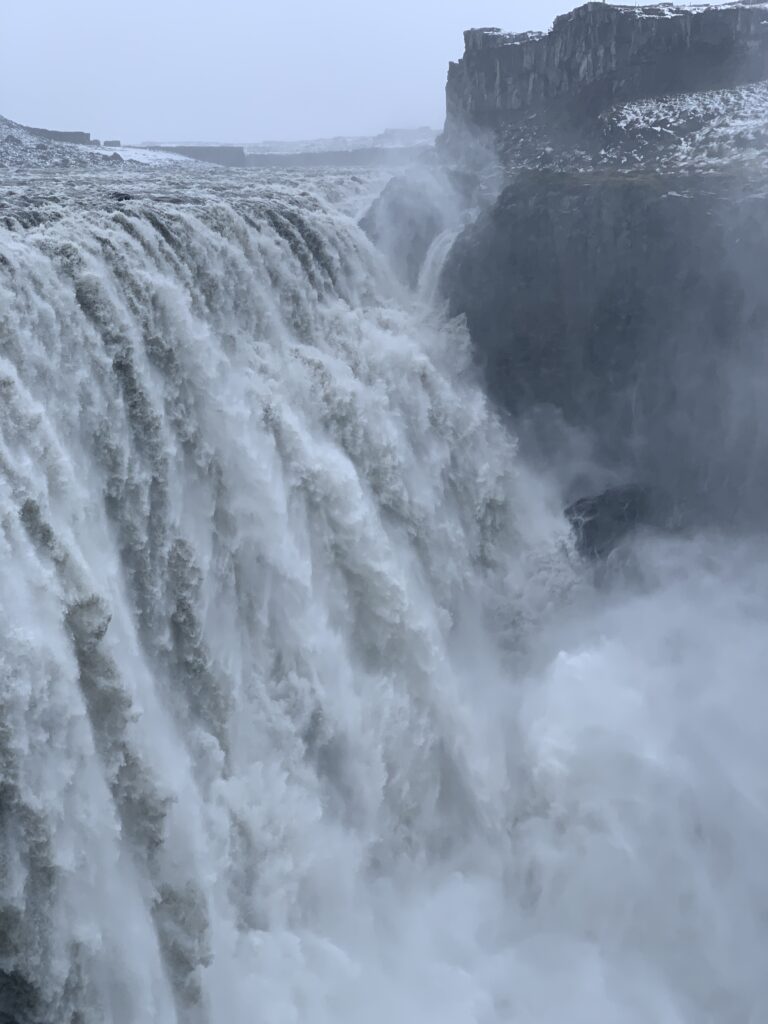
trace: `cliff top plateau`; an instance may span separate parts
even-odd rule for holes
[[[741,2],[713,6],[660,4],[638,7],[590,2],[556,19],[549,33],[508,34],[494,28],[469,29],[465,34],[465,56],[449,68],[444,146],[462,148],[469,137],[492,133],[506,165],[565,168],[607,165],[623,168],[656,165],[666,168],[706,170],[737,162],[751,164],[764,162],[768,135],[768,3]]]

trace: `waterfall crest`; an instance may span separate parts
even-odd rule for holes
[[[764,695],[766,563],[749,543],[735,551],[716,538],[640,538],[623,569],[599,589],[575,554],[554,486],[527,469],[477,383],[464,327],[427,306],[448,236],[439,237],[418,293],[407,291],[349,214],[364,186],[342,177],[266,182],[222,176],[124,178],[116,194],[106,178],[51,179],[37,204],[12,195],[0,235],[0,1008],[14,1024],[332,1024],[606,1021],[633,1024],[764,1020],[768,997],[761,955],[766,936]]]
[[[47,211],[36,226],[13,224],[1,235],[0,322],[3,675],[2,931],[10,937],[5,984],[28,990],[31,1018],[136,1021],[242,1019],[267,979],[247,978],[277,959],[339,956],[326,931],[350,914],[362,890],[460,859],[471,831],[502,831],[507,789],[503,729],[480,718],[482,684],[460,653],[464,633],[485,634],[488,617],[510,615],[506,593],[533,545],[511,443],[471,379],[466,337],[410,303],[355,224],[311,192],[260,188],[233,197],[227,190],[111,198],[95,183],[91,202]],[[481,672],[502,672],[503,651],[487,648]]]

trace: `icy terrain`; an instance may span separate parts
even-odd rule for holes
[[[617,106],[602,114],[591,128],[575,137],[546,117],[533,114],[522,122],[503,129],[501,148],[507,168],[570,170],[610,169],[708,173],[726,171],[763,176],[768,168],[768,83],[763,82],[731,89],[676,94],[668,97],[645,99]]]

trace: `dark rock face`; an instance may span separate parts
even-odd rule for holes
[[[768,347],[768,302],[764,268],[768,266],[768,193],[726,176],[676,179],[650,174],[545,174],[525,173],[502,193],[495,207],[462,235],[446,263],[442,284],[454,314],[464,313],[493,398],[517,417],[539,407],[555,407],[570,425],[588,433],[601,463],[627,477],[649,481],[698,512],[726,521],[737,514],[762,519],[768,495],[768,433],[762,393]]]
[[[623,538],[639,525],[651,523],[654,517],[652,496],[649,489],[640,485],[628,485],[609,489],[598,495],[580,499],[572,504],[565,510],[565,514],[573,526],[579,551],[587,558],[605,558]]]
[[[459,62],[450,64],[448,79],[446,133],[449,137],[467,128],[496,128],[542,109],[571,123],[615,104],[643,97],[731,87],[768,78],[768,13],[765,5],[746,2],[694,9],[664,4],[637,8],[592,2],[556,19],[550,33],[505,34],[496,29],[476,29],[465,32],[465,54]]]

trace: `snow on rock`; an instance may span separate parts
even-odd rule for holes
[[[734,88],[637,101],[614,108],[601,119],[608,142],[602,157],[604,161],[621,163],[650,161],[660,167],[671,169],[713,170],[728,166],[748,166],[768,168],[768,82]]]
[[[498,144],[503,163],[509,169],[588,170],[603,167],[624,170],[644,169],[677,172],[711,172],[729,169],[761,174],[768,170],[768,81],[731,88],[649,98],[616,105],[603,112],[591,125],[573,132],[543,115],[532,115],[518,124],[507,126],[498,133]]]

